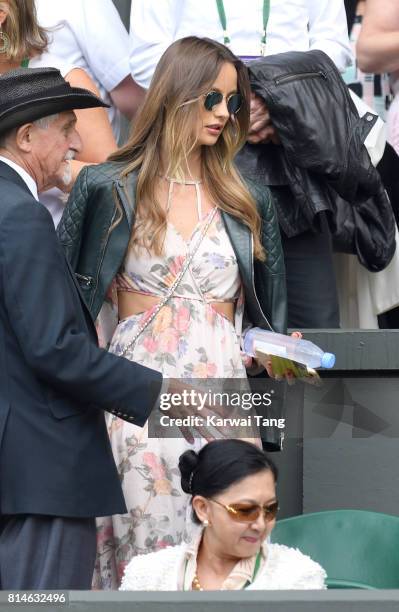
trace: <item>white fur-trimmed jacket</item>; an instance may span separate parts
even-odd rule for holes
[[[309,557],[303,554],[297,549],[290,548],[284,545],[264,543],[263,548],[266,560],[252,583],[247,588],[253,590],[283,590],[296,589],[300,590],[311,589],[325,589],[326,574],[323,568]],[[170,591],[181,590],[186,554],[187,545],[183,544],[149,554],[136,556],[127,565],[120,589],[125,590]]]

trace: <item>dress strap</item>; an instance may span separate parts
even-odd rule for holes
[[[196,194],[196,201],[198,220],[201,221],[202,219],[202,200],[201,191],[200,187],[201,181],[185,181],[184,184],[187,185],[194,185]],[[180,182],[176,180],[168,178],[169,185],[166,212],[169,213],[172,199],[174,183]]]
[[[202,203],[200,185],[197,181],[195,184],[196,195],[197,211],[198,216],[198,220],[201,221],[202,217]]]

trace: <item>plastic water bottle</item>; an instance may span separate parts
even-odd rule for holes
[[[246,333],[244,341],[244,352],[254,358],[257,350],[263,353],[286,358],[303,364],[311,368],[316,368],[320,367],[327,368],[332,368],[335,363],[335,355],[331,353],[325,352],[313,343],[309,341],[288,336],[264,330],[260,328],[252,328]]]

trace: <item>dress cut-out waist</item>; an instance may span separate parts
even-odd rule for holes
[[[150,309],[158,304],[162,300],[163,295],[151,294],[147,292],[142,292],[132,289],[127,290],[125,289],[118,289],[118,303],[119,319],[123,320],[133,315],[140,314]],[[212,299],[206,298],[196,295],[190,296],[174,293],[171,299],[192,300],[204,303],[212,307],[220,314],[233,322],[236,302],[236,299]]]

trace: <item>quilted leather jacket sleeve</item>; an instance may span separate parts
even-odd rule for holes
[[[83,233],[83,227],[89,200],[89,192],[87,184],[88,167],[84,167],[79,174],[72,189],[65,209],[61,220],[57,230],[58,237],[63,247],[66,257],[74,270],[77,266]]]
[[[276,212],[270,191],[267,187],[251,182],[250,187],[252,193],[256,199],[262,222],[261,231],[261,239],[267,257],[264,261],[254,260],[254,279],[256,291],[263,311],[268,314],[274,331],[281,333],[286,333],[287,327],[287,300],[285,266],[278,221]]]

